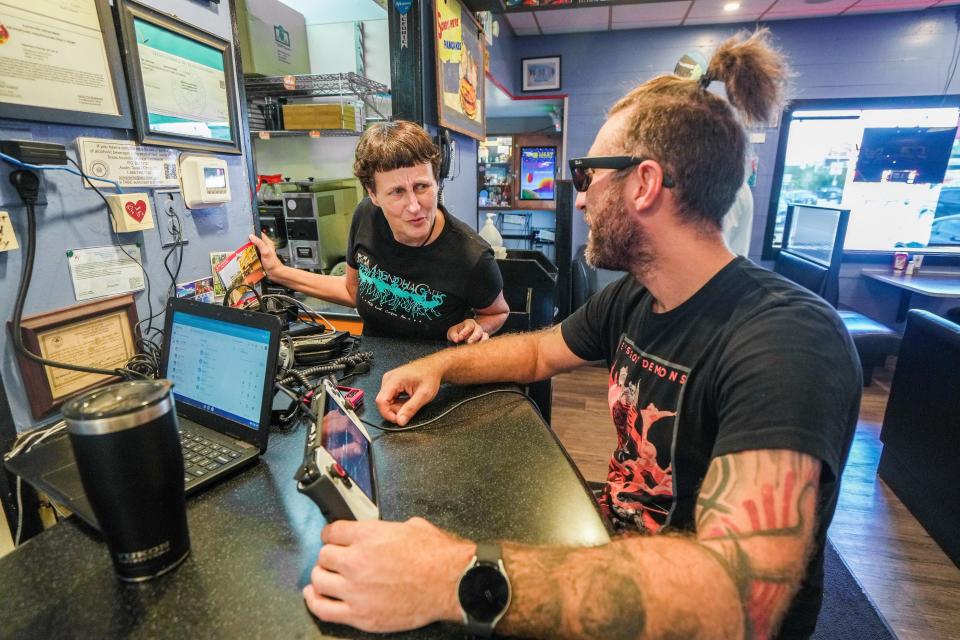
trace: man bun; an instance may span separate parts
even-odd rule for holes
[[[763,27],[752,34],[743,31],[723,42],[716,51],[710,61],[704,76],[724,83],[729,102],[741,113],[741,117],[748,123],[767,123],[783,108],[789,71],[785,58],[771,45],[769,30]]]

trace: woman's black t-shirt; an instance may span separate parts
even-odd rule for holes
[[[411,247],[396,241],[381,208],[376,207],[367,197],[356,208],[349,234],[347,264],[359,272],[357,308],[363,321],[365,335],[429,339],[445,339],[448,328],[471,316],[472,310],[489,307],[503,290],[502,278],[490,247],[477,233],[443,209],[445,224],[437,239],[424,247]]]

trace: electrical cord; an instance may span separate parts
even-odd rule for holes
[[[391,427],[381,424],[376,424],[360,418],[361,422],[369,426],[384,432],[398,432],[409,431],[423,428],[441,419],[460,407],[466,404],[494,394],[503,393],[507,393],[519,395],[529,400],[529,396],[522,391],[515,389],[495,389],[462,400],[456,403],[433,418],[420,422],[400,427]],[[542,420],[543,418],[535,404],[534,405]]]
[[[16,166],[22,169],[27,169],[37,171],[62,171],[82,177],[87,180],[91,187],[96,188],[92,181],[82,170],[77,163],[67,156],[67,160],[76,166],[77,170],[70,169],[69,167],[52,165],[37,165],[26,163],[4,153],[0,153],[0,159]],[[123,193],[122,187],[117,182],[102,178],[97,178],[98,181],[108,183],[114,186],[119,193]]]
[[[36,251],[36,218],[35,207],[39,191],[39,178],[35,173],[25,170],[17,170],[10,174],[10,179],[25,205],[27,216],[27,244],[12,319],[12,327],[14,346],[17,351],[27,358],[46,366],[102,375],[128,377],[128,373],[122,368],[112,370],[60,362],[45,358],[30,351],[23,343],[21,327],[21,322],[26,299],[32,277]],[[133,375],[139,378],[139,373]]]
[[[3,456],[5,461],[11,459],[23,452],[28,451],[33,447],[52,435],[63,431],[66,427],[65,421],[61,420],[51,426],[38,429],[20,435],[13,448]],[[16,481],[17,515],[17,523],[14,538],[14,547],[19,546],[22,533],[23,521],[22,478],[18,475]]]
[[[79,175],[86,180],[95,193],[100,197],[104,204],[111,221],[110,230],[115,243],[125,255],[138,265],[143,273],[145,282],[145,292],[148,309],[148,318],[139,321],[135,327],[138,338],[145,341],[149,340],[146,336],[155,331],[160,331],[153,327],[152,321],[164,313],[163,307],[154,315],[151,297],[151,283],[148,273],[141,262],[135,259],[123,246],[118,234],[115,230],[116,226],[116,218],[103,192],[93,184],[93,179],[86,175],[78,163],[67,155],[67,160],[76,167]],[[142,326],[145,321],[148,327],[143,331]],[[116,185],[119,192],[119,185]]]
[[[244,283],[238,283],[228,288],[225,293],[222,304],[224,306],[234,306],[229,303],[230,296],[235,290],[243,288],[248,288],[253,294],[261,310],[263,306],[260,293],[251,285]],[[247,307],[238,301],[237,305],[241,308],[245,308]]]

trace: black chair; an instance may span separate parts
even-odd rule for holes
[[[497,260],[504,283],[503,294],[510,310],[508,318],[500,332],[502,333],[537,330],[552,325],[554,320],[558,269],[539,251],[509,249],[506,258]],[[552,406],[552,379],[529,383],[526,390],[532,401],[536,404],[547,423],[551,422]]]
[[[884,445],[877,472],[954,563],[960,568],[960,467],[957,463],[960,451],[960,326],[930,312],[915,309],[908,312],[903,342],[892,382],[880,437]]]
[[[784,228],[782,245],[774,261],[774,271],[818,294],[834,307],[838,307],[840,270],[849,210],[803,205],[791,205],[788,209]],[[899,353],[900,336],[897,332],[874,320],[853,310],[838,310],[839,314],[855,344],[863,372],[863,386],[870,386],[875,366],[884,366],[887,356]]]
[[[586,245],[581,245],[577,250],[571,265],[571,285],[572,295],[571,312],[579,308],[597,291],[598,285],[597,271],[587,263],[585,256]]]

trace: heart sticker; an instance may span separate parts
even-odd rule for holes
[[[146,204],[144,200],[138,200],[136,201],[131,201],[126,203],[125,208],[127,214],[132,218],[138,222],[142,222],[146,212]]]

